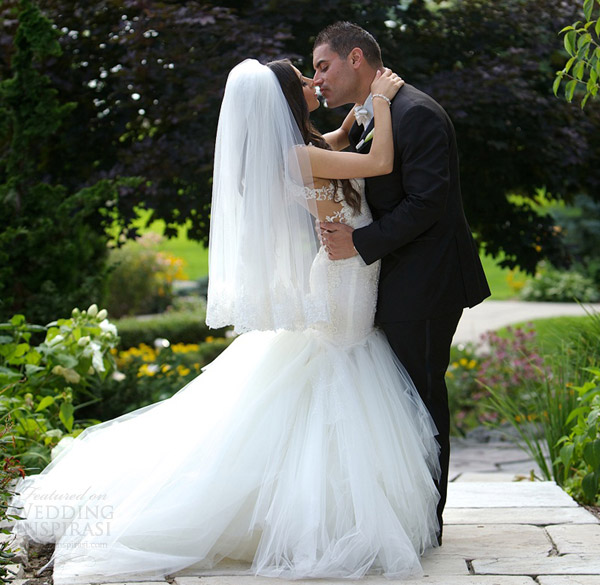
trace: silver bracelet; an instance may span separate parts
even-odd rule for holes
[[[384,99],[388,104],[391,108],[391,101],[389,98],[382,94],[377,93],[372,95],[372,99],[376,98],[377,97]]]

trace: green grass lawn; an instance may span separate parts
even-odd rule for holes
[[[181,227],[177,237],[169,240],[164,238],[158,246],[159,250],[170,253],[184,260],[185,264],[184,271],[189,280],[196,280],[208,275],[208,251],[202,244],[189,240],[186,235],[186,227]],[[515,291],[510,286],[507,278],[510,274],[510,270],[499,267],[496,260],[482,254],[481,259],[492,293],[492,300],[504,300],[516,297]],[[164,221],[155,221],[149,227],[140,229],[141,233],[151,231],[159,234],[163,233]],[[512,277],[516,280],[521,280],[525,278],[522,272],[516,271]],[[148,216],[150,212],[144,212],[137,223],[139,227]]]
[[[590,339],[597,338],[597,334],[600,329],[600,316],[596,315],[593,319],[587,316],[568,316],[545,318],[524,322],[516,323],[510,326],[512,329],[521,328],[529,328],[530,323],[536,332],[538,346],[542,355],[550,355],[559,356],[564,350],[565,341],[579,335],[584,335]],[[498,330],[496,333],[502,337],[508,337],[507,327]]]
[[[178,236],[170,239],[165,238],[158,244],[158,249],[163,252],[169,253],[184,260],[184,273],[189,280],[197,280],[208,274],[208,250],[202,244],[187,238],[187,230],[184,226],[178,229]],[[149,216],[151,211],[140,211],[140,219],[133,223],[138,228],[141,234],[149,232],[153,232],[162,235],[165,223],[161,220],[157,220],[153,222],[147,227],[141,227]]]
[[[482,254],[480,257],[492,294],[491,298],[494,300],[504,300],[516,298],[517,294],[513,288],[509,285],[509,278],[511,277],[511,270],[499,267],[497,263],[501,258],[495,259]],[[514,282],[524,281],[528,276],[522,272],[516,270],[512,275],[512,278]]]

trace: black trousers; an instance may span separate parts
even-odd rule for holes
[[[431,415],[438,430],[437,439],[441,449],[440,454],[441,477],[437,485],[440,496],[437,512],[440,528],[440,539],[443,524],[442,515],[446,500],[447,491],[450,444],[449,438],[450,424],[447,389],[445,382],[445,374],[449,363],[451,342],[462,313],[462,308],[442,316],[426,320],[408,321],[380,324],[396,354],[406,369]]]

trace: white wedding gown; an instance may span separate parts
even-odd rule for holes
[[[304,331],[255,332],[241,335],[203,373],[170,399],[86,430],[40,475],[27,478],[19,487],[22,520],[14,530],[42,542],[56,542],[54,577],[55,584],[158,579],[187,567],[212,569],[223,559],[247,560],[249,573],[288,578],[358,578],[371,571],[391,577],[404,577],[421,574],[419,555],[436,544],[438,495],[432,478],[437,472],[436,430],[414,387],[380,331],[373,329],[379,265],[366,266],[359,256],[332,263],[321,248],[312,266],[311,281],[312,290],[328,297],[331,313],[330,323]],[[357,228],[371,221],[368,211],[356,216],[344,205],[337,217]],[[333,199],[333,189],[313,191],[314,199]]]

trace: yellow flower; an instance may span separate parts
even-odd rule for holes
[[[470,369],[471,369],[475,368],[477,364],[476,360],[472,359],[469,362],[467,367]]]
[[[212,336],[207,336],[205,340],[205,342],[210,343],[214,341],[214,337]]]
[[[144,363],[139,369],[137,375],[139,377],[147,376],[151,377],[155,375],[157,369],[153,368],[152,368],[150,364]]]
[[[460,365],[464,367],[467,367],[469,362],[468,362],[467,358],[464,358],[464,357],[459,360]]]
[[[191,371],[190,369],[182,365],[179,365],[177,368],[177,372],[180,376],[184,377],[188,375]]]
[[[175,353],[186,353],[193,352],[198,350],[199,346],[198,344],[189,344],[179,343],[171,346],[172,351]]]

